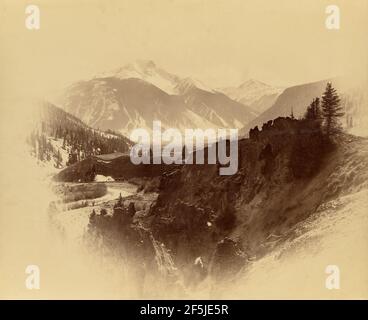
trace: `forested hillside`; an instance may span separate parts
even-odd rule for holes
[[[117,152],[128,152],[130,145],[130,141],[125,137],[112,131],[108,131],[104,132],[91,128],[75,117],[52,104],[45,102],[40,106],[35,128],[31,133],[27,141],[31,147],[31,152],[39,161],[50,162],[57,168],[61,168],[90,157],[88,156]]]

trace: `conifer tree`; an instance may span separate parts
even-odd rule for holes
[[[328,138],[342,131],[341,124],[339,118],[344,115],[343,109],[340,103],[340,99],[335,89],[333,88],[331,83],[329,82],[326,87],[325,91],[322,97],[322,112],[324,120],[324,127],[325,133]]]
[[[318,98],[314,98],[316,99],[313,99],[310,105],[309,105],[305,114],[305,119],[310,120],[317,120],[321,119],[322,115],[321,109],[320,106],[320,99]]]

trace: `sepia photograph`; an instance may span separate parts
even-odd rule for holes
[[[191,316],[231,316],[231,300],[368,300],[368,0],[134,0],[1,0],[0,8],[0,300],[134,300],[142,302],[135,312],[139,316],[174,318],[180,314]],[[164,303],[169,300],[199,300],[180,309]]]

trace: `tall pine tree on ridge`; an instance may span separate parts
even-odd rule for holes
[[[340,99],[336,91],[332,86],[331,82],[328,82],[324,93],[322,97],[322,112],[324,119],[324,127],[325,133],[328,138],[337,134],[342,131],[341,123],[338,119],[344,115],[343,108],[340,103]]]

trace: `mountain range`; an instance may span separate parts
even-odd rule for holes
[[[112,71],[101,74],[92,79],[75,83],[66,89],[60,103],[64,109],[82,120],[90,126],[104,130],[112,129],[128,136],[133,129],[138,128],[151,129],[153,120],[160,120],[163,128],[177,128],[181,130],[188,128],[242,128],[259,114],[248,107],[230,98],[223,93],[210,88],[199,81],[174,75],[158,67],[151,61],[139,61]]]
[[[150,131],[154,120],[160,120],[163,128],[175,128],[182,130],[189,128],[236,128],[241,129],[240,134],[247,135],[249,129],[281,116],[289,116],[292,112],[295,117],[302,117],[311,100],[316,97],[321,97],[328,81],[332,82],[340,95],[346,116],[343,120],[345,126],[350,132],[360,135],[367,135],[368,121],[365,109],[368,100],[366,86],[348,81],[342,77],[330,79],[283,88],[270,85],[254,79],[248,80],[236,87],[212,88],[196,79],[179,76],[169,72],[158,66],[152,61],[141,60],[107,72],[101,73],[92,78],[74,83],[65,89],[57,103],[62,108],[80,119],[92,128],[104,130],[113,130],[129,137],[131,131],[136,128],[144,128]]]

